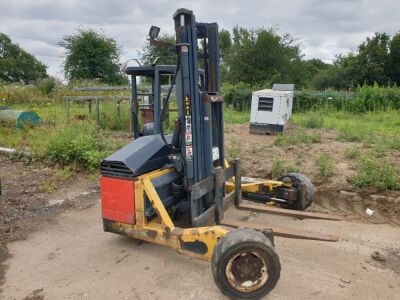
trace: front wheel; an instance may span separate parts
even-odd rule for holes
[[[276,285],[279,279],[281,267],[279,259],[270,240],[262,233],[252,229],[240,228],[230,232],[218,241],[212,256],[212,270],[214,279],[221,292],[232,299],[259,299],[269,293]]]
[[[300,210],[304,210],[308,208],[313,202],[315,191],[314,187],[310,180],[306,175],[299,173],[292,172],[287,174],[283,176],[278,179],[280,181],[284,181],[284,182],[288,181],[292,182],[293,187],[297,188],[302,183],[305,187],[305,201],[303,204],[299,199],[291,205],[286,206],[282,206],[290,209]]]

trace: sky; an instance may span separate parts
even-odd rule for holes
[[[161,32],[173,34],[173,13],[179,8],[192,9],[198,22],[218,22],[221,28],[230,30],[236,25],[247,28],[272,27],[279,28],[279,33],[289,33],[301,43],[302,51],[306,59],[317,58],[330,63],[336,55],[354,50],[367,36],[371,36],[376,32],[397,33],[400,29],[400,4],[399,0],[274,0],[205,0],[201,1],[155,0],[133,0],[129,1],[119,0],[65,0],[61,1],[41,0],[0,0],[0,32],[7,34],[11,39],[48,66],[48,74],[63,79],[62,66],[63,48],[58,45],[63,36],[73,33],[78,29],[92,28],[114,38],[122,49],[121,64],[132,58],[138,58],[138,52],[146,43],[146,36],[151,25],[161,26]]]

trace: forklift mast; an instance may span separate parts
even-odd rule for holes
[[[224,160],[223,98],[219,94],[219,42],[218,25],[214,23],[197,23],[192,11],[185,9],[180,9],[175,12],[174,17],[176,36],[176,47],[178,55],[178,73],[176,85],[177,91],[178,121],[181,125],[180,152],[185,164],[185,181],[189,191],[191,186],[211,176],[214,166],[223,166]],[[211,204],[212,200],[207,200],[207,196],[199,199],[192,199],[189,194],[192,220]],[[201,58],[204,65],[204,80],[200,80],[199,71],[199,62]],[[198,49],[199,39],[202,46],[202,50]]]

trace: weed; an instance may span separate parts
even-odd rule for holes
[[[360,156],[360,152],[357,146],[352,146],[348,148],[345,151],[345,155],[347,158],[354,159]]]
[[[101,159],[105,158],[109,153],[104,137],[98,134],[94,127],[81,128],[80,126],[72,125],[66,128],[61,128],[52,132],[48,139],[47,146],[45,150],[45,156],[49,161],[63,165],[68,165],[72,164],[79,168],[86,168],[90,171],[93,171],[97,169]]]
[[[310,134],[304,131],[298,131],[298,132],[292,135],[282,134],[278,136],[274,142],[275,145],[280,146],[289,146],[298,144],[303,143],[305,144],[320,143],[322,139],[322,137],[320,133],[310,133]]]
[[[242,144],[241,140],[234,138],[233,137],[230,141],[230,143],[229,147],[227,151],[227,158],[232,160],[236,159],[240,159],[242,156],[242,150],[241,148]]]
[[[324,152],[319,155],[315,162],[317,171],[317,175],[320,177],[325,178],[331,177],[334,173],[335,169],[335,162],[330,155]]]
[[[249,122],[250,118],[250,111],[243,111],[239,112],[234,110],[231,108],[229,108],[225,107],[224,112],[224,122],[227,123],[231,123],[240,124],[244,123]]]
[[[273,178],[277,178],[283,175],[284,175],[285,171],[285,164],[283,160],[278,159],[274,159],[272,162],[271,170],[271,174]]]
[[[305,115],[304,118],[300,119],[299,122],[302,127],[307,128],[319,128],[323,127],[324,119],[324,118],[320,113],[312,112],[310,113]]]
[[[49,94],[54,90],[56,86],[56,82],[54,78],[49,78],[45,79],[42,79],[38,81],[35,85],[38,90],[44,95],[48,95]]]
[[[256,154],[262,152],[263,152],[271,146],[268,144],[253,144],[251,147],[250,151],[252,154]]]
[[[48,179],[47,179],[40,182],[38,187],[38,191],[41,193],[49,193],[53,192],[56,188],[56,183],[54,179],[52,178]]]
[[[362,131],[358,131],[351,128],[343,128],[339,130],[338,140],[344,142],[361,142],[365,136]]]
[[[375,187],[381,189],[387,189],[400,190],[400,179],[396,167],[390,162],[386,160],[382,161],[372,157],[363,156],[359,158],[356,165],[356,169],[358,173],[352,180],[353,184],[358,187],[365,187],[370,186]]]
[[[280,159],[275,159],[272,161],[271,170],[271,176],[274,178],[278,178],[284,175],[285,174],[292,172],[299,172],[299,167],[294,164],[293,162],[289,162],[285,163],[286,162]]]

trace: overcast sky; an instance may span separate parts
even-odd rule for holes
[[[177,8],[185,7],[194,11],[198,22],[218,22],[221,28],[231,30],[235,25],[250,28],[278,26],[281,33],[290,33],[302,43],[302,49],[307,58],[319,58],[327,62],[331,62],[335,55],[353,50],[363,40],[377,31],[393,34],[400,30],[400,0],[278,0],[222,0],[200,1],[146,0],[108,0],[65,0],[61,1],[39,0],[0,0],[0,31],[10,36],[12,40],[31,53],[48,66],[48,73],[59,78],[63,78],[61,66],[63,51],[57,44],[64,35],[72,33],[78,28],[91,28],[102,31],[107,35],[112,36],[123,49],[122,61],[137,57],[137,52],[146,42],[145,38],[151,24],[161,27],[162,32],[173,33],[173,24],[172,15]]]

